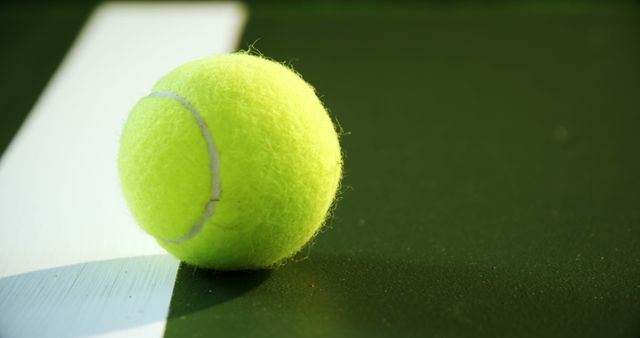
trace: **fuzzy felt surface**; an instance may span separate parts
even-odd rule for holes
[[[296,253],[314,236],[324,221],[338,189],[342,170],[342,160],[338,136],[331,120],[312,87],[297,74],[281,64],[253,55],[238,53],[193,61],[177,68],[161,79],[153,88],[153,92],[174,93],[186,99],[198,110],[213,138],[219,155],[220,195],[213,214],[194,237],[178,244],[161,240],[185,236],[201,216],[211,196],[211,179],[207,144],[190,112],[178,101],[163,97],[144,97],[132,110],[122,133],[119,161],[122,188],[132,214],[143,229],[158,239],[160,245],[185,262],[202,267],[225,270],[256,269],[273,266]]]

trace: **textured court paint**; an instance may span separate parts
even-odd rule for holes
[[[168,255],[157,255],[90,262],[48,269],[0,278],[0,333],[2,337],[67,337],[90,336],[114,331],[123,333],[126,329],[155,324],[151,332],[161,332],[166,317],[167,295],[171,294],[179,261]],[[149,331],[141,337],[151,336]]]
[[[127,335],[132,327],[138,336],[156,337],[162,334],[164,317],[167,312],[177,261],[166,257],[148,264],[135,264],[137,257],[165,253],[153,240],[140,231],[127,211],[119,188],[116,165],[118,138],[124,120],[133,103],[148,93],[149,84],[176,65],[206,55],[231,52],[234,48],[246,17],[245,7],[236,3],[146,4],[115,3],[102,5],[97,8],[0,161],[0,275],[3,298],[0,302],[0,337],[32,337],[34,322],[45,323],[52,328],[48,336],[72,335],[66,329],[89,334]],[[117,307],[122,298],[108,298],[110,294],[124,295],[137,282],[147,285],[139,291],[140,302],[135,310]],[[118,277],[118,272],[129,264],[137,271],[127,278]],[[31,317],[20,320],[8,315],[11,309]],[[58,280],[40,271],[59,268]],[[87,321],[84,325],[65,326],[79,316]],[[74,282],[83,282],[85,293],[77,295]],[[52,314],[57,304],[64,304],[69,311]],[[22,293],[20,285],[33,285],[28,294]],[[107,266],[101,265],[103,260],[115,260]],[[120,320],[120,316],[131,316],[132,321]],[[102,323],[91,331],[90,323]],[[79,269],[91,270],[91,274],[83,274]],[[89,285],[102,286],[92,291]],[[163,31],[162,39],[157,39],[159,31]],[[51,297],[37,291],[47,292]]]
[[[536,12],[499,5],[463,10],[456,7],[367,7],[343,12],[340,4],[304,7],[284,4],[279,7],[254,7],[243,41],[255,42],[262,52],[277,59],[290,60],[321,95],[348,134],[341,139],[345,155],[345,190],[332,222],[300,259],[270,273],[214,274],[188,268],[179,270],[165,337],[530,337],[640,337],[640,139],[640,43],[640,13],[636,5],[618,8],[602,6],[557,12],[552,4]]]

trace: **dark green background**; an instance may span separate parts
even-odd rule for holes
[[[253,42],[263,54],[291,63],[315,87],[344,130],[345,178],[340,201],[332,219],[309,247],[288,264],[271,272],[215,273],[182,266],[174,290],[166,336],[303,337],[403,337],[408,336],[469,337],[640,337],[640,35],[640,12],[637,5],[518,5],[501,3],[479,7],[456,5],[359,5],[253,5],[241,48]],[[36,73],[32,84],[12,84],[11,76],[2,78],[2,138],[8,140],[24,115],[8,113],[21,94],[21,108],[32,104],[45,82]],[[62,29],[57,40],[51,40],[52,70],[76,32]],[[11,53],[49,53],[36,43],[40,37],[35,34]],[[25,61],[3,55],[2,70],[23,66]],[[72,27],[82,22],[84,15],[56,18]],[[3,41],[17,41],[3,32]]]

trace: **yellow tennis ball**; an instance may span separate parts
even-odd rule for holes
[[[210,57],[182,65],[158,81],[149,95],[141,99],[130,113],[122,132],[118,163],[122,189],[130,210],[141,227],[155,238],[162,247],[183,261],[201,267],[224,270],[257,269],[274,266],[299,251],[316,233],[324,222],[338,189],[342,170],[342,157],[337,133],[331,120],[312,87],[293,71],[279,63],[244,53]]]

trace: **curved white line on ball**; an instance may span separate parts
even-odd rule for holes
[[[181,243],[194,237],[199,233],[208,219],[212,217],[215,211],[215,205],[219,200],[220,191],[219,168],[219,155],[212,136],[206,123],[201,115],[198,111],[186,98],[171,92],[152,92],[148,97],[157,97],[174,99],[180,102],[192,115],[196,121],[203,136],[206,142],[210,160],[209,163],[212,182],[211,192],[211,198],[206,204],[204,212],[196,224],[194,224],[188,234],[177,239],[171,239],[157,238],[162,241],[169,243]]]

